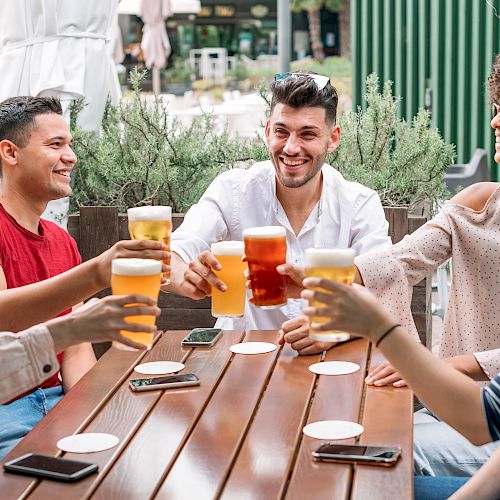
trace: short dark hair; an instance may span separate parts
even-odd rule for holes
[[[11,141],[20,147],[25,147],[28,143],[31,132],[35,129],[36,125],[35,119],[37,115],[49,113],[55,113],[62,116],[62,107],[59,99],[54,97],[43,97],[20,96],[7,99],[0,103],[0,141],[7,139]]]
[[[292,73],[300,77],[291,77],[281,80],[273,82],[270,87],[272,92],[271,107],[271,114],[278,103],[295,108],[310,107],[320,107],[325,110],[326,120],[329,124],[335,124],[336,120],[338,97],[335,87],[328,82],[323,89],[319,90],[316,82],[307,76],[316,73],[300,71]]]
[[[492,70],[487,80],[487,85],[489,96],[490,103],[491,105],[495,104],[500,105],[500,54],[497,54],[494,62]]]

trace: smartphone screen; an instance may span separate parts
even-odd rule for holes
[[[175,387],[190,386],[199,384],[199,380],[197,376],[193,374],[183,374],[179,375],[171,375],[146,378],[134,379],[128,380],[133,390],[145,390],[151,388],[158,389],[162,388]]]
[[[371,463],[377,463],[383,465],[391,465],[396,462],[401,453],[401,448],[397,447],[380,447],[356,445],[344,445],[325,443],[316,449],[313,453],[313,458],[317,460],[332,461],[358,462]]]
[[[182,341],[182,345],[188,345],[209,346],[214,344],[221,334],[221,329],[211,328],[195,328]]]
[[[28,454],[3,464],[6,471],[65,481],[73,481],[84,477],[98,470],[98,466],[95,464],[70,460],[61,458],[35,454]]]

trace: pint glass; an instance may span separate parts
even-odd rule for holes
[[[111,283],[113,295],[119,295],[140,294],[148,296],[157,301],[161,282],[161,261],[150,259],[132,259],[121,258],[112,260],[112,272]],[[152,345],[153,337],[153,333],[145,332],[140,332],[120,331],[122,335],[134,341],[146,345],[149,349]],[[125,317],[125,321],[145,325],[155,325],[156,316],[143,315],[141,316],[129,316]],[[118,348],[130,350],[129,347],[115,341],[114,344]]]
[[[214,271],[218,278],[222,280],[227,286],[227,290],[223,292],[212,286],[212,315],[215,317],[242,317],[244,313],[246,296],[245,279],[244,272],[247,266],[242,260],[244,253],[244,243],[239,241],[221,241],[211,245],[211,252],[217,259],[223,268],[219,271]]]
[[[138,240],[153,240],[163,242],[167,247],[167,251],[170,251],[170,237],[172,228],[171,211],[171,207],[167,206],[144,206],[131,208],[127,210],[128,218],[128,228],[131,239]],[[170,273],[164,273],[164,276],[167,280],[167,285],[170,281]],[[167,265],[171,264],[168,259],[163,262]]]
[[[254,304],[265,309],[272,309],[285,305],[287,301],[285,281],[285,277],[279,274],[276,270],[277,266],[286,262],[286,229],[281,226],[265,226],[250,228],[243,231],[245,246],[245,255],[247,260]]]
[[[311,249],[305,250],[305,276],[310,277],[331,279],[348,285],[352,285],[355,275],[355,268],[354,263],[355,251],[351,249]],[[338,331],[320,331],[312,325],[320,325],[328,322],[330,318],[318,316],[319,317],[310,317],[309,324],[309,337],[315,340],[336,342],[349,340],[349,333]],[[309,305],[315,307],[321,307],[323,304],[313,301]],[[326,293],[328,292],[323,289],[315,289]]]

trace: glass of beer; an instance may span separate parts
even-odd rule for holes
[[[340,282],[349,285],[353,283],[356,269],[354,265],[355,251],[352,249],[315,249],[311,248],[305,250],[305,277],[324,278]],[[320,325],[329,322],[330,318],[318,316],[309,318],[309,337],[315,340],[338,342],[348,340],[350,336],[348,333],[334,330],[330,331],[320,331],[312,325]],[[310,306],[315,307],[321,307],[324,305],[314,301],[310,301]],[[330,293],[324,289],[316,288],[313,290],[318,290],[325,293]]]
[[[211,244],[211,252],[217,259],[223,268],[219,271],[214,271],[214,274],[226,284],[227,289],[224,293],[212,286],[212,315],[215,317],[242,317],[244,313],[246,297],[246,293],[244,272],[246,268],[246,262],[242,262],[242,258],[244,254],[244,243],[240,241],[223,241]]]
[[[252,293],[255,305],[267,309],[273,309],[285,305],[287,301],[285,278],[277,272],[276,267],[286,262],[286,229],[281,226],[263,226],[250,228],[243,231],[245,246],[245,254],[248,264]]]
[[[112,260],[112,272],[111,283],[113,295],[119,295],[140,294],[148,296],[157,301],[161,282],[161,261],[150,259],[135,259],[120,258]],[[120,331],[122,335],[134,341],[145,345],[151,349],[154,333],[146,332],[140,332]],[[156,316],[142,315],[140,316],[128,316],[124,318],[126,322],[144,325],[155,325]],[[131,348],[122,344],[117,342],[112,342],[116,347],[127,350],[132,350]]]
[[[138,240],[153,240],[163,242],[167,247],[167,251],[170,251],[170,239],[172,227],[171,212],[171,207],[167,206],[144,206],[131,208],[127,210],[128,220],[128,228],[131,239]],[[164,278],[166,278],[166,284],[170,283],[170,273],[164,273]],[[164,263],[170,266],[170,260],[165,260]]]

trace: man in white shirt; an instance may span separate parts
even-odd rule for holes
[[[337,94],[328,77],[300,72],[277,74],[272,85],[271,115],[266,124],[265,131],[270,160],[254,164],[249,170],[235,169],[223,173],[215,179],[201,198],[187,213],[183,223],[172,235],[172,282],[168,290],[196,299],[210,295],[212,284],[224,292],[225,286],[212,271],[220,265],[210,251],[210,244],[220,240],[242,240],[243,229],[256,226],[280,225],[286,228],[287,262],[299,266],[303,264],[304,250],[311,247],[322,248],[353,248],[359,254],[389,246],[388,225],[377,193],[357,183],[346,181],[339,172],[323,162],[326,156],[338,147],[340,140],[340,128],[336,123]],[[302,314],[303,300],[291,298],[285,306],[272,310],[262,310],[247,301],[244,319],[218,319],[217,326],[226,329],[282,329],[292,340],[296,331],[300,343],[291,345],[304,355],[328,348],[333,344],[315,342],[305,336],[306,320]]]

